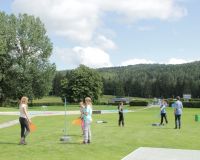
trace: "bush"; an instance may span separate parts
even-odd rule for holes
[[[193,98],[188,100],[191,102],[192,101],[200,101],[200,99],[198,98]]]
[[[192,101],[188,102],[183,102],[183,107],[190,108],[200,108],[200,101]]]
[[[29,106],[62,106],[65,104],[61,102],[50,102],[48,103],[29,103]]]
[[[131,101],[130,101],[129,105],[132,106],[148,106],[148,102],[143,100],[133,100]]]
[[[99,102],[97,101],[92,104],[97,105],[108,105],[108,103],[104,102]]]
[[[183,107],[188,108],[200,108],[200,101],[188,101],[190,102],[183,101],[182,104],[183,102]],[[175,104],[175,101],[170,101],[169,104],[170,108],[174,102]]]

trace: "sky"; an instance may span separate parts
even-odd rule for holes
[[[17,15],[20,13],[27,13],[40,18],[44,24],[48,35],[53,44],[53,51],[49,61],[56,64],[57,70],[72,69],[77,67],[81,64],[94,68],[121,66],[140,64],[151,64],[155,63],[166,64],[180,64],[200,60],[200,0],[0,0],[0,10],[9,14],[13,13]]]

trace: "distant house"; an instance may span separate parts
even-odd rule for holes
[[[127,98],[114,98],[110,101],[113,103],[115,103],[124,102],[125,104],[129,103],[129,99]]]

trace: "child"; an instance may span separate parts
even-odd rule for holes
[[[21,139],[19,144],[21,145],[25,145],[26,144],[25,140],[26,136],[30,133],[29,123],[30,125],[31,121],[28,116],[27,110],[28,106],[27,103],[28,105],[28,98],[26,97],[22,97],[20,101],[19,112],[20,110],[20,115],[19,120],[21,127]]]
[[[83,120],[84,116],[84,107],[85,109],[84,103],[82,100],[79,104],[80,106],[80,110],[81,116],[80,114],[81,122],[82,133],[84,136],[84,118]]]
[[[162,100],[162,104],[161,102],[160,108],[161,120],[160,125],[165,125],[163,123],[163,119],[165,119],[166,125],[168,123],[166,111],[167,103],[165,100]]]
[[[85,108],[83,113],[84,115],[84,137],[83,144],[87,144],[91,143],[91,131],[92,115],[92,101],[90,97],[86,97],[85,100]]]
[[[120,127],[122,125],[124,128],[124,122],[123,109],[123,102],[120,102],[118,106],[119,115],[119,119],[118,124]]]

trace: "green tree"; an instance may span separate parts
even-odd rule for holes
[[[0,13],[0,20],[1,18],[0,27],[0,51],[1,55],[0,59],[2,59],[3,63],[1,63],[0,74],[1,72],[0,87],[0,103],[4,102],[7,99],[15,99],[19,98],[24,95],[25,95],[32,99],[35,98],[40,98],[49,92],[52,86],[52,80],[54,76],[55,70],[55,64],[50,64],[48,60],[52,52],[52,44],[46,33],[44,26],[40,19],[26,14],[21,15],[21,14],[17,17],[13,15],[5,15],[5,13]]]
[[[102,92],[102,88],[103,84],[102,83],[102,79],[98,73],[98,72],[93,69],[90,69],[90,68],[83,65],[80,65],[78,68],[72,71],[71,72],[69,77],[68,80],[64,80],[62,83],[63,89],[63,97],[66,97],[68,102],[77,102],[84,98],[88,96],[92,98],[94,101],[98,100],[98,99]]]

